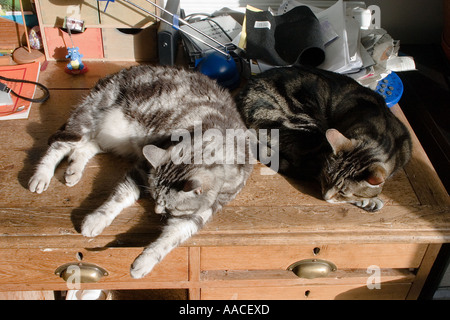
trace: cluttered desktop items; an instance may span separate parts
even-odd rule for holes
[[[185,54],[189,67],[207,75],[228,89],[233,89],[240,85],[241,80],[269,69],[289,65],[311,65],[318,68],[346,75],[381,94],[385,99],[388,107],[395,105],[402,96],[403,86],[396,72],[416,69],[412,58],[399,55],[399,41],[394,40],[380,25],[381,12],[377,6],[366,6],[363,2],[347,1],[329,1],[325,2],[309,1],[281,0],[278,8],[261,7],[257,8],[250,6],[216,10],[217,2],[195,7],[194,2],[175,0],[167,0],[165,7],[159,9],[157,37],[159,63],[163,65],[175,65],[177,54],[177,49],[181,49]],[[89,60],[94,58],[79,36],[95,29],[90,27],[85,32],[83,17],[72,16],[65,18],[61,28],[61,40],[65,45],[65,50],[59,50],[55,59],[69,59],[64,71],[73,75],[81,74],[88,71]],[[154,11],[148,11],[156,5],[151,1],[136,2],[145,7],[134,7],[134,0],[109,0],[101,8],[109,15],[112,6],[124,5],[136,11],[142,11],[146,22]],[[1,119],[9,119],[11,110],[30,110],[21,105],[11,108],[2,106]],[[133,38],[140,43],[151,33],[142,31],[139,37]],[[114,46],[106,46],[110,56]],[[30,36],[30,45],[34,44],[34,38]],[[150,51],[154,51],[153,45],[149,43]],[[102,39],[92,37],[101,43]],[[158,58],[152,52],[152,59]]]
[[[248,5],[244,8],[223,8],[210,14],[197,13],[198,8],[183,4],[178,0],[168,0],[166,6],[166,10],[171,10],[173,15],[180,15],[189,25],[181,24],[176,28],[171,27],[172,40],[180,36],[190,67],[196,68],[205,57],[220,50],[228,52],[233,58],[241,77],[246,78],[253,74],[260,73],[271,68],[290,65],[309,65],[350,76],[364,86],[376,90],[379,81],[385,78],[394,71],[404,71],[414,69],[414,63],[411,57],[398,57],[399,41],[394,40],[381,26],[380,19],[381,15],[380,8],[376,6],[366,6],[364,2],[348,1],[330,1],[324,2],[284,0],[277,9],[267,7],[256,8]],[[167,63],[167,43],[159,40],[159,48],[162,54],[162,46],[166,46],[165,53],[160,55],[160,63],[165,64],[174,64],[173,59]],[[170,44],[170,58],[178,47]],[[204,37],[201,32],[218,41],[216,43]],[[404,59],[409,59],[409,64],[405,63]],[[170,25],[165,22],[160,25]],[[191,27],[197,28],[201,33],[197,31]],[[213,66],[214,62],[207,65]]]
[[[195,62],[195,69],[215,80],[223,86],[232,89],[239,85],[239,73],[234,60],[229,52],[228,46],[194,26],[185,20],[178,14],[179,10],[179,0],[167,1],[166,8],[164,8],[155,3],[147,1],[160,10],[164,14],[160,17],[129,0],[121,0],[143,11],[153,17],[159,19],[164,26],[158,30],[158,48],[163,64],[173,64],[177,45],[176,40],[179,32],[186,37],[207,46],[212,51],[202,54]],[[181,22],[189,31],[179,26]],[[170,25],[174,30],[168,29],[166,25]],[[197,33],[193,35],[192,31]],[[164,56],[168,54],[168,58]]]
[[[231,90],[239,84],[239,77],[247,78],[252,74],[260,73],[271,68],[290,65],[309,65],[326,70],[348,75],[364,86],[376,90],[378,81],[385,78],[393,71],[402,71],[405,65],[398,56],[399,42],[393,39],[381,26],[380,19],[381,15],[380,8],[376,6],[368,6],[362,1],[328,1],[324,2],[310,1],[282,0],[278,8],[249,6],[225,8],[205,14],[205,7],[217,9],[214,3],[195,7],[190,3],[184,3],[179,0],[167,0],[164,8],[151,1],[147,1],[147,5],[158,8],[161,13],[159,16],[130,0],[119,0],[161,21],[158,31],[158,42],[159,62],[164,65],[174,65],[180,38],[190,67],[206,74]]]

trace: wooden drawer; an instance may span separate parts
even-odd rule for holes
[[[99,23],[98,7],[97,0],[74,0],[70,1],[64,0],[38,0],[40,9],[42,14],[42,24],[55,26],[56,27],[62,27],[65,17],[72,17],[76,19],[84,20],[86,25],[98,25]]]
[[[104,57],[109,60],[132,61],[150,61],[157,60],[157,31],[155,27],[152,26],[144,29],[124,29],[106,28],[102,30],[104,53]]]
[[[106,12],[104,10],[108,2],[106,1],[98,1],[100,16],[100,20],[103,27],[126,28],[144,28],[154,23],[156,21],[152,17],[145,12],[137,8],[130,4],[121,1],[109,2]],[[145,0],[133,0],[132,2],[137,5],[150,12],[155,13],[155,6],[152,5]]]
[[[279,246],[201,247],[201,270],[249,270],[278,269],[285,270],[293,263],[305,259],[323,259],[334,263],[338,269],[350,269],[348,268],[367,269],[370,265],[375,265],[381,268],[418,268],[426,251],[427,245],[423,244],[343,244],[339,245],[323,245]]]
[[[283,300],[324,299],[406,299],[416,278],[416,270],[420,266],[429,245],[422,244],[333,244],[331,245],[266,246],[206,247],[200,248],[200,263],[202,286],[200,294],[200,299],[279,299]],[[301,278],[287,268],[292,264],[303,259],[317,259],[326,260],[335,264],[337,269],[324,276],[311,279]]]
[[[81,284],[81,288],[115,289],[128,288],[151,287],[171,287],[169,283],[174,281],[181,284],[188,280],[188,248],[178,248],[174,250],[143,279],[132,279],[129,273],[130,265],[138,255],[142,252],[142,248],[108,248],[99,251],[68,249],[0,249],[0,284],[1,291],[42,290],[67,290],[68,288],[64,280],[55,274],[55,270],[62,265],[73,262],[80,262],[94,264],[106,270],[109,275],[102,277],[98,283]]]
[[[88,28],[82,33],[76,34],[72,34],[73,44],[75,47],[79,47],[79,52],[83,55],[82,60],[89,59],[103,59],[103,51],[102,34],[101,29],[95,28]],[[48,50],[48,55],[50,59],[61,60],[69,60],[64,57],[67,55],[67,48],[72,47],[72,43],[68,34],[60,29],[58,28],[45,28],[45,34]]]
[[[385,285],[379,290],[375,289],[369,290],[367,286],[355,285],[316,285],[304,286],[282,287],[263,287],[241,288],[201,288],[201,299],[206,300],[300,300],[329,300],[333,299],[338,300],[397,300],[405,298],[411,286],[409,283],[399,284]]]
[[[201,272],[201,279],[203,286],[201,290],[201,299],[261,299],[278,300],[329,299],[405,299],[416,277],[415,272],[408,269],[379,269],[376,274],[362,269],[342,269],[331,273],[327,276],[311,279],[299,278],[293,272],[285,270],[275,270],[207,271]]]

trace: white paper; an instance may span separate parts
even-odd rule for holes
[[[223,45],[228,44],[232,42],[217,25],[213,22],[206,20],[200,21],[190,24],[216,40]],[[217,22],[232,39],[236,38],[242,30],[242,26],[234,19],[230,16],[219,16],[219,17],[210,18]],[[220,46],[189,27],[187,25],[183,25],[179,28],[201,39],[215,47],[220,48]],[[190,38],[198,47],[202,52],[211,49],[208,46],[192,38]]]
[[[331,24],[338,35],[337,39],[330,43],[325,48],[325,60],[318,68],[336,72],[344,72],[351,69],[348,43],[345,20],[343,0],[339,0],[332,6],[316,14],[316,15],[320,22],[327,21]]]
[[[254,28],[257,29],[269,29],[269,30],[271,29],[271,25],[270,21],[255,21]]]
[[[9,92],[0,91],[0,106],[5,105],[12,105],[13,103],[12,99]]]
[[[390,58],[388,59],[387,64],[387,69],[396,72],[409,71],[416,70],[416,68],[415,63],[413,58],[409,56],[395,56],[397,57]]]
[[[361,48],[362,46],[360,42],[360,30],[359,25],[356,20],[350,17],[346,17],[346,27],[348,38],[349,55],[350,61],[347,71],[346,69],[341,72],[345,73],[349,73],[358,72],[363,66],[363,62],[361,54]]]
[[[321,24],[320,22],[322,35],[324,45],[326,45],[338,38],[338,35],[329,21],[323,21]]]

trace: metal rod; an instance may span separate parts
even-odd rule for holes
[[[183,19],[179,17],[177,19],[187,26],[192,29],[199,33],[208,39],[225,48],[226,50],[226,46],[197,28],[191,25],[186,21]],[[173,18],[174,16],[174,14],[169,11],[166,10],[160,6],[153,2],[149,0],[145,0],[149,3],[153,5],[159,9],[172,16]]]
[[[228,58],[230,57],[230,54],[217,48],[196,36],[191,34],[180,28],[176,26],[179,31],[185,34],[206,45],[216,51],[224,55]],[[173,23],[166,20],[149,11],[134,3],[128,0],[120,0],[132,5],[137,8],[145,12],[151,16],[164,22],[170,25],[176,27]],[[217,43],[226,49],[226,46],[217,41],[196,28],[192,26],[183,19],[179,18],[179,22],[180,21],[209,39]],[[164,9],[149,0],[145,0],[152,4],[161,10],[169,14],[173,17],[174,15],[168,11]]]

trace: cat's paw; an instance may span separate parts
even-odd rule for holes
[[[28,185],[28,187],[31,192],[35,192],[39,194],[46,190],[47,190],[48,187],[50,183],[52,176],[52,174],[42,171],[37,171],[30,179]]]
[[[142,278],[152,271],[154,267],[158,262],[158,260],[150,253],[143,252],[142,254],[137,257],[131,266],[130,270],[130,274],[132,278],[137,279]]]
[[[66,185],[70,187],[75,185],[76,184],[80,181],[82,175],[82,171],[75,167],[77,166],[70,166],[68,167],[65,172],[65,176]]]
[[[84,220],[81,226],[81,232],[83,236],[90,237],[95,237],[100,234],[105,228],[111,224],[112,220],[107,217],[107,215],[102,212],[95,212],[90,214],[84,219]]]
[[[370,212],[374,212],[379,210],[384,206],[384,202],[381,199],[377,198],[372,198],[370,199],[366,199],[359,201],[354,202],[353,204],[365,210]]]

